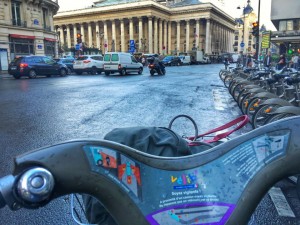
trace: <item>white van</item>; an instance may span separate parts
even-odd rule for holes
[[[189,65],[191,64],[191,58],[192,57],[188,56],[181,55],[180,57],[179,55],[180,61],[181,59],[182,64]]]
[[[136,60],[130,53],[116,52],[106,52],[104,56],[104,71],[107,76],[111,74],[116,72],[120,74],[120,75],[124,75],[131,72],[137,72],[138,74],[142,74],[143,70],[143,65]]]

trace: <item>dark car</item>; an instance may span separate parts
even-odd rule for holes
[[[183,64],[180,58],[176,56],[166,56],[162,61],[165,66],[178,66]]]
[[[73,68],[74,58],[61,58],[57,59],[54,59],[57,63],[64,64],[68,67],[69,71],[69,72],[73,72]]]
[[[39,75],[44,75],[48,77],[52,75],[56,75],[65,76],[68,74],[68,67],[64,64],[57,63],[57,62],[48,57],[44,56],[22,56],[14,59],[9,65],[8,71],[10,75],[13,75],[15,79],[18,79],[22,77],[22,76],[26,76],[30,78],[36,78],[38,74]]]

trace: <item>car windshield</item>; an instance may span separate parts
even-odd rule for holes
[[[23,58],[24,57],[17,57],[13,59],[12,62],[13,64],[17,64],[21,63],[21,62]]]
[[[172,60],[174,58],[172,56],[168,56],[163,59],[165,60]]]
[[[76,59],[79,61],[82,61],[88,59],[88,56],[80,56]]]

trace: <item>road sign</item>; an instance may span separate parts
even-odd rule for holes
[[[130,47],[135,47],[135,41],[134,40],[130,40]]]
[[[240,48],[241,46],[242,48],[245,46],[244,42],[241,42],[240,44]]]
[[[80,44],[76,44],[75,47],[76,52],[77,51],[80,50],[80,46],[81,48]]]

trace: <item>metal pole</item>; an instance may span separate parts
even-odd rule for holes
[[[260,33],[259,35],[260,31],[260,5],[261,1],[259,0],[258,11],[258,27],[259,25],[258,30],[258,37],[256,39],[256,60],[258,60],[260,53]]]

